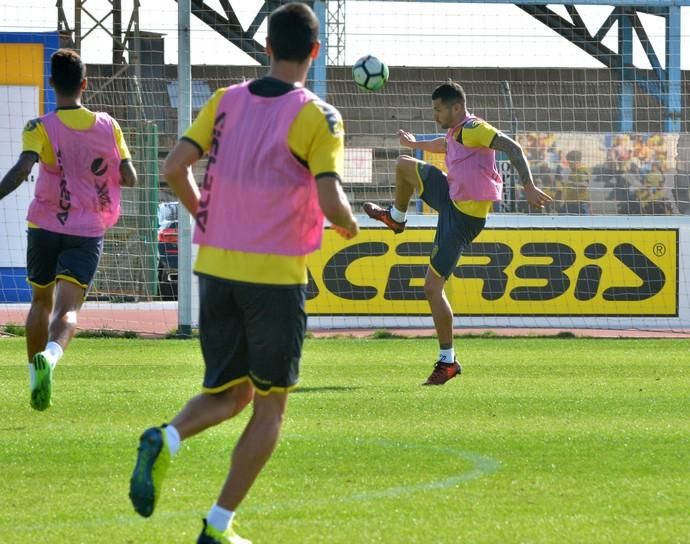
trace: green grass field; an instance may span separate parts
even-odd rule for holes
[[[305,345],[300,389],[291,396],[283,437],[275,453],[239,511],[240,533],[256,543],[614,543],[688,542],[690,531],[690,342],[686,340],[653,340],[460,338],[455,344],[465,365],[465,375],[440,388],[421,387],[437,352],[432,339],[309,339]],[[76,339],[57,369],[52,408],[43,414],[30,410],[23,338],[0,338],[0,543],[195,543],[203,517],[214,500],[226,473],[230,450],[246,420],[245,414],[186,442],[174,460],[156,513],[147,521],[135,515],[126,496],[139,433],[148,426],[168,420],[199,387],[203,365],[197,340]]]

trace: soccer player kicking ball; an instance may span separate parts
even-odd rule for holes
[[[303,87],[309,67],[319,51],[318,20],[311,9],[302,3],[287,3],[269,15],[267,45],[272,67],[266,77],[217,90],[166,160],[164,169],[167,181],[196,220],[194,241],[200,245],[195,270],[200,282],[200,339],[205,366],[202,393],[191,399],[167,426],[149,428],[141,435],[136,464],[130,481],[130,498],[137,513],[148,518],[156,507],[168,466],[184,440],[233,417],[252,402],[252,415],[232,453],[230,470],[216,503],[210,508],[197,542],[201,544],[248,543],[232,528],[235,512],[271,455],[278,439],[290,390],[297,384],[302,346],[306,328],[305,299],[307,279],[306,256],[321,246],[324,214],[346,240],[358,234],[358,225],[340,183],[344,162],[344,134],[340,113]],[[204,155],[208,153],[207,168],[200,194],[189,167]]]
[[[499,201],[502,195],[502,179],[496,167],[495,150],[506,153],[520,177],[529,204],[542,208],[552,198],[535,186],[526,158],[519,144],[467,110],[465,92],[458,83],[449,82],[441,85],[433,91],[431,98],[435,122],[448,131],[445,136],[429,141],[416,141],[413,134],[400,130],[400,144],[406,147],[436,153],[444,153],[448,175],[431,165],[407,155],[401,155],[397,162],[394,206],[383,208],[371,202],[364,203],[363,208],[368,216],[383,223],[397,234],[404,231],[406,224],[406,212],[414,189],[427,204],[438,212],[438,222],[429,265],[425,279],[424,291],[429,303],[440,346],[439,357],[432,372],[423,385],[442,385],[462,372],[462,368],[456,357],[453,345],[453,312],[444,291],[445,282],[452,273],[462,253],[482,230],[494,202]]]
[[[96,272],[103,248],[104,232],[116,223],[120,209],[120,186],[135,186],[137,176],[119,125],[107,114],[90,111],[81,105],[81,97],[87,85],[85,66],[77,53],[69,49],[60,49],[51,56],[51,83],[56,92],[57,110],[28,122],[23,131],[23,149],[16,164],[9,170],[0,183],[0,200],[12,192],[28,177],[35,162],[40,161],[34,196],[28,210],[27,274],[32,288],[32,301],[26,321],[26,337],[30,379],[30,405],[41,412],[51,406],[53,370],[76,332],[77,315]]]

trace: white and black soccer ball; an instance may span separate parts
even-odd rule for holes
[[[356,84],[361,88],[370,91],[376,91],[382,89],[389,77],[389,71],[388,66],[375,56],[371,55],[366,55],[355,62],[353,66],[353,78]]]

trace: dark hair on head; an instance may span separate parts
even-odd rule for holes
[[[78,53],[72,49],[62,48],[53,53],[51,57],[51,75],[56,92],[64,96],[74,96],[78,94],[82,82],[86,77],[86,68]]]
[[[433,91],[432,96],[432,100],[440,99],[444,104],[449,105],[457,103],[466,104],[466,95],[464,89],[459,83],[450,80],[447,82],[442,84]]]
[[[274,60],[280,60],[296,62],[303,62],[308,58],[313,48],[314,44],[318,42],[319,30],[319,21],[310,7],[302,3],[295,2],[286,4],[277,9],[270,14],[268,21],[268,31],[267,38],[271,46]]]
[[[578,162],[582,161],[582,153],[580,150],[574,149],[575,150],[570,150],[566,155],[566,161],[571,162]]]

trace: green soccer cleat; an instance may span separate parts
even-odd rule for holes
[[[250,540],[243,538],[236,533],[232,527],[232,524],[222,533],[207,523],[206,519],[203,519],[204,527],[197,541],[197,544],[252,544]]]
[[[170,451],[162,427],[153,427],[148,429],[141,435],[139,444],[136,464],[131,477],[129,496],[136,512],[145,518],[151,516],[160,497],[161,487],[171,461]]]
[[[39,411],[43,411],[51,406],[53,367],[42,353],[38,353],[33,356],[31,362],[35,371],[35,380],[31,391],[30,404],[32,408]]]

